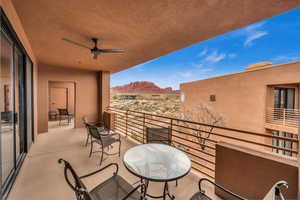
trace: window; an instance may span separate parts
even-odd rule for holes
[[[280,139],[273,138],[272,141],[272,145],[278,147],[289,149],[293,150],[293,142],[284,140],[280,140]],[[272,131],[273,136],[277,136],[287,138],[293,138],[294,136],[293,134],[281,131],[274,131],[276,130]],[[291,152],[277,149],[273,149],[273,152],[285,155],[292,156],[292,154]]]
[[[281,108],[294,109],[295,95],[295,88],[275,88],[274,93],[274,107],[277,108]]]

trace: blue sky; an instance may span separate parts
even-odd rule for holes
[[[217,37],[179,50],[159,58],[152,60],[129,69],[112,75],[111,80],[111,87],[121,85],[136,81],[150,81],[155,83],[161,87],[171,87],[178,90],[180,83],[203,79],[214,76],[236,72],[243,71],[247,65],[263,61],[269,61],[276,64],[300,60],[300,8],[299,8],[269,19],[251,25]]]

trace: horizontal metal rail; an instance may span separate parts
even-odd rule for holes
[[[276,108],[268,108],[266,114],[266,122],[269,123],[278,125],[294,127],[299,128],[300,120],[300,110],[298,109],[277,108]]]
[[[214,178],[216,142],[225,141],[235,144],[237,144],[263,151],[271,151],[275,149],[291,153],[295,158],[298,154],[298,148],[299,142],[298,137],[291,138],[273,135],[272,134],[260,133],[207,124],[186,120],[165,116],[130,110],[122,110],[114,108],[109,108],[109,111],[116,114],[115,121],[116,129],[127,136],[128,136],[140,143],[146,143],[146,127],[169,128],[172,132],[172,145],[180,149],[189,155],[193,164],[192,168],[197,171],[204,174],[210,178]],[[292,148],[286,148],[272,145],[272,141],[273,139],[292,143],[294,147]],[[293,111],[287,111],[287,113],[291,113]],[[288,122],[291,119],[287,119]]]

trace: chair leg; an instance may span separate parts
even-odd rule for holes
[[[102,151],[101,152],[100,164],[99,165],[101,166],[103,159],[104,149],[102,145],[101,147]]]
[[[178,180],[176,180],[176,188],[178,185]]]
[[[85,146],[87,146],[90,135],[88,134],[87,133],[87,137]]]
[[[93,148],[93,142],[92,140],[91,145],[89,157],[91,157]]]
[[[119,158],[121,154],[121,140],[119,143]]]

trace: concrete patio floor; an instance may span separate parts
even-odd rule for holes
[[[74,194],[65,181],[63,173],[63,166],[58,164],[57,159],[62,158],[70,162],[79,175],[82,175],[100,168],[99,163],[99,155],[95,152],[91,158],[88,157],[89,147],[84,146],[86,135],[86,129],[82,128],[75,129],[69,128],[64,128],[60,129],[55,129],[51,130],[47,133],[41,134],[37,137],[36,141],[29,152],[17,179],[8,197],[9,200],[60,200],[75,199]],[[192,172],[185,177],[179,180],[177,188],[174,182],[170,183],[170,190],[175,196],[177,200],[188,200],[194,193],[198,191],[198,181],[200,177]],[[122,153],[120,158],[117,156],[106,158],[101,167],[109,163],[114,162],[118,163],[120,168],[119,173],[131,183],[138,181],[139,179],[126,170],[122,162],[122,158],[127,149],[137,144],[123,137],[122,138]],[[90,190],[98,184],[103,181],[112,174],[113,169],[109,169],[83,181]],[[163,191],[163,184],[153,182],[149,184],[149,192],[153,195],[161,195]],[[213,188],[210,186],[205,186],[206,193],[214,199],[219,199],[213,193]],[[116,146],[112,151],[117,150]]]

